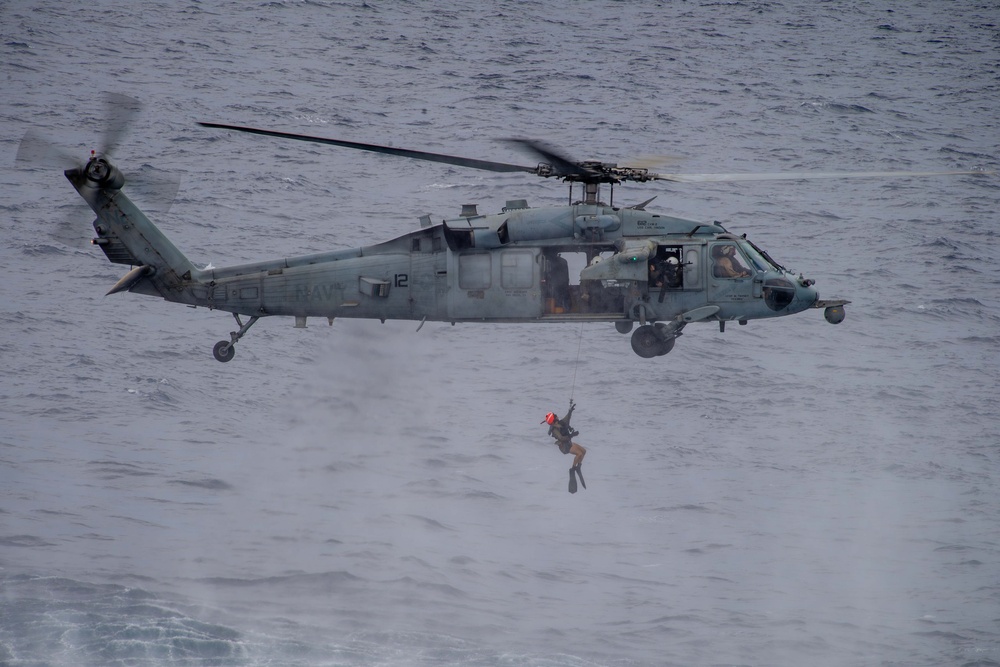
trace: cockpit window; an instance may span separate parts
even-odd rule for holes
[[[778,264],[764,251],[756,246],[745,238],[740,244],[741,248],[758,270],[763,271],[774,271],[781,272],[785,269]]]
[[[745,242],[740,245],[743,252],[749,259],[752,265],[760,272],[774,271],[776,269],[750,244]]]
[[[717,278],[745,278],[752,274],[745,264],[742,256],[738,250],[736,244],[731,242],[716,243],[712,248],[713,270],[713,276]]]

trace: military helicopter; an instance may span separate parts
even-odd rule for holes
[[[599,161],[574,161],[545,144],[525,139],[508,140],[540,160],[533,167],[364,143],[203,121],[201,127],[309,142],[497,172],[522,172],[569,183],[570,197],[566,206],[530,207],[525,199],[510,199],[498,214],[480,214],[475,205],[465,205],[458,216],[436,222],[424,215],[418,229],[375,245],[219,268],[198,268],[124,195],[125,177],[104,153],[93,152],[87,163],[64,171],[66,177],[96,214],[94,242],[112,262],[132,267],[107,294],[126,291],[233,313],[238,328],[212,348],[217,361],[233,360],[236,345],[262,316],[289,316],[300,329],[310,317],[408,320],[440,322],[523,323],[610,322],[622,335],[631,332],[631,348],[643,359],[668,354],[689,323],[715,322],[723,332],[727,322],[779,317],[822,308],[828,323],[844,321],[846,299],[821,300],[812,280],[791,272],[743,235],[732,234],[718,222],[702,222],[645,210],[652,199],[630,206],[614,206],[614,185],[629,182],[669,181],[682,183],[817,178],[902,177],[984,172],[882,172],[726,174],[658,174],[641,167],[624,167]],[[610,186],[610,203],[601,202],[601,186]],[[583,198],[573,200],[577,186]]]

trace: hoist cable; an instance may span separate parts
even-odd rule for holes
[[[581,321],[578,339],[578,351],[575,364],[574,365],[573,381],[572,381],[570,401],[572,404],[574,396],[577,373],[582,346],[582,340],[583,324]]]

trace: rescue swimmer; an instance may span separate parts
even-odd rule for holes
[[[549,424],[549,435],[555,439],[560,451],[564,454],[574,454],[573,466],[569,469],[569,492],[574,494],[577,490],[577,482],[575,478],[579,477],[580,484],[586,489],[586,485],[582,473],[581,466],[587,450],[571,440],[580,433],[570,427],[570,421],[576,404],[571,400],[569,409],[565,417],[560,420],[554,412],[547,413],[541,423]]]

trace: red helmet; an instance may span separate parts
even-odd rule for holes
[[[546,415],[542,423],[546,423],[552,425],[556,420],[556,415],[552,412],[546,413]]]

